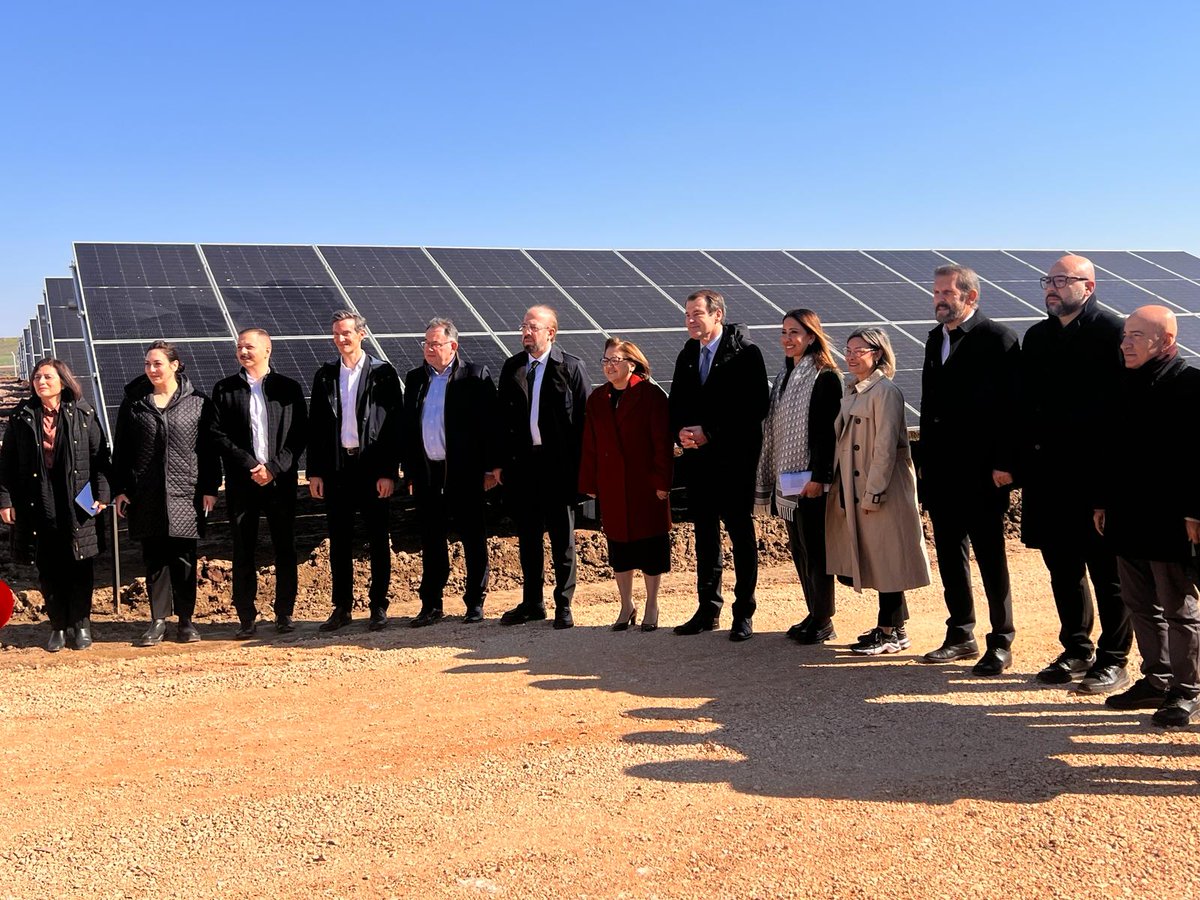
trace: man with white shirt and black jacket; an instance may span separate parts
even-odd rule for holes
[[[499,482],[499,440],[496,424],[496,390],[487,366],[467,362],[458,355],[458,331],[451,319],[435,318],[427,326],[423,347],[425,362],[407,373],[405,380],[403,469],[415,496],[422,550],[421,608],[411,627],[432,626],[443,617],[443,593],[450,574],[447,541],[451,525],[463,543],[466,568],[465,623],[481,623],[489,576],[488,554],[484,522],[484,493]]]
[[[307,411],[301,385],[270,368],[271,337],[263,328],[247,328],[239,333],[236,352],[241,371],[216,383],[212,397],[214,410],[213,437],[224,467],[226,498],[233,544],[233,601],[241,625],[235,637],[243,640],[255,636],[257,583],[255,557],[260,516],[266,515],[273,549],[276,582],[274,608],[277,633],[294,631],[293,615],[297,590],[297,556],[294,537],[298,464],[307,440]]]
[[[391,568],[389,501],[399,476],[401,387],[398,375],[389,363],[371,356],[361,347],[366,334],[366,318],[350,310],[339,310],[332,315],[332,336],[340,358],[318,369],[311,393],[307,469],[311,497],[325,500],[330,537],[330,562],[334,611],[319,629],[333,632],[351,623],[353,601],[353,515],[357,510],[365,521],[370,549],[371,584],[369,592],[370,630],[386,628]]]

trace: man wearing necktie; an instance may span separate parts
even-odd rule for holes
[[[724,297],[717,291],[705,289],[688,296],[685,308],[685,322],[691,337],[677,358],[669,401],[672,433],[684,452],[679,462],[687,489],[688,511],[695,527],[698,609],[688,621],[674,628],[676,634],[691,635],[716,628],[723,603],[721,584],[723,572],[720,527],[723,521],[732,543],[735,573],[733,619],[730,640],[743,641],[752,637],[752,617],[756,608],[757,540],[752,517],[757,467],[762,440],[762,422],[769,408],[769,384],[761,351],[749,340],[741,326],[725,324],[726,308]]]
[[[1013,329],[989,319],[978,308],[980,284],[977,274],[966,266],[946,265],[935,269],[933,296],[935,319],[939,324],[928,333],[924,357],[919,441],[915,446],[921,499],[931,518],[944,597],[949,614],[945,639],[940,647],[924,655],[919,661],[936,664],[979,657],[968,550],[973,547],[989,608],[991,631],[987,638],[987,651],[973,669],[975,675],[998,675],[1011,666],[1011,647],[1014,634],[1012,602],[1003,526],[1015,469],[1019,341]]]
[[[523,580],[523,599],[518,606],[502,614],[502,625],[515,625],[547,618],[543,594],[544,572],[543,534],[549,533],[554,577],[555,629],[565,629],[574,626],[571,607],[576,581],[574,517],[586,401],[590,384],[580,359],[554,346],[558,323],[555,309],[543,305],[529,308],[520,327],[523,351],[509,358],[502,367],[498,392],[504,460],[500,477],[517,527]]]

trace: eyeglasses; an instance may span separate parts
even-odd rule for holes
[[[518,331],[523,333],[528,332],[534,333],[547,330],[547,326],[543,326],[538,324],[524,323],[518,326]]]
[[[855,357],[859,357],[869,353],[877,352],[877,348],[868,347],[858,348],[844,348],[844,355],[848,358]]]
[[[603,368],[610,365],[617,365],[626,362],[630,362],[629,358],[621,357],[602,357],[600,361]]]
[[[421,344],[424,349],[427,349],[437,351],[444,347],[449,345],[454,342],[432,342],[422,340]]]
[[[1056,288],[1061,289],[1076,282],[1091,280],[1081,276],[1069,276],[1060,274],[1052,276],[1044,276],[1039,278],[1040,285],[1044,289],[1052,284]]]

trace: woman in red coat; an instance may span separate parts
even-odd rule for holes
[[[580,471],[579,491],[598,498],[603,529],[608,541],[609,555],[621,601],[621,610],[612,630],[623,631],[636,623],[636,608],[632,599],[634,570],[643,571],[647,595],[642,631],[655,631],[658,620],[657,596],[662,573],[670,570],[670,511],[669,496],[672,480],[672,458],[667,395],[650,378],[650,365],[636,344],[613,337],[606,342],[602,366],[607,383],[594,391],[588,399]]]

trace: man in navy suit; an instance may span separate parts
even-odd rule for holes
[[[554,308],[542,305],[528,309],[521,327],[523,351],[509,358],[502,368],[498,390],[500,421],[505,447],[501,478],[517,525],[523,580],[523,599],[518,606],[502,614],[502,625],[515,625],[547,618],[543,596],[544,566],[543,534],[549,533],[555,584],[553,595],[555,606],[554,629],[574,627],[571,605],[576,583],[576,561],[574,531],[574,506],[578,496],[579,467],[586,402],[590,385],[581,359],[554,346],[559,323]]]

